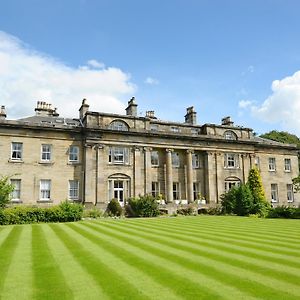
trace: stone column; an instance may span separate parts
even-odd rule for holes
[[[105,152],[106,148],[101,144],[97,144],[96,146],[95,144],[96,158],[96,165],[97,163],[96,170],[96,204],[100,205],[100,206],[107,202],[108,198],[107,187],[105,183],[107,179],[104,175],[105,164],[108,160],[108,156],[106,150]]]
[[[150,176],[151,172],[151,154],[152,148],[148,147],[144,147],[144,195],[151,193],[151,180]]]
[[[85,146],[85,158],[84,163],[85,165],[84,170],[85,174],[84,179],[84,202],[87,204],[95,204],[95,172],[96,168],[95,161],[95,152],[93,148],[93,144],[86,143]]]
[[[141,148],[137,146],[135,146],[134,149],[134,161],[133,186],[133,193],[134,197],[136,197],[140,194],[142,194],[146,191],[144,191],[144,186],[143,175],[144,177],[143,170],[143,160]]]
[[[192,158],[193,150],[188,149],[187,152],[186,160],[187,164],[187,199],[189,203],[192,203],[194,201],[193,192],[193,173]]]
[[[172,155],[173,149],[166,149],[166,198],[167,202],[173,202],[173,182],[172,165]]]

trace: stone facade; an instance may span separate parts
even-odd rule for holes
[[[66,199],[83,202],[87,205],[105,207],[112,198],[117,198],[123,206],[127,198],[150,193],[166,202],[177,204],[197,201],[203,205],[214,206],[220,201],[220,197],[226,190],[247,180],[250,168],[257,166],[260,171],[268,200],[275,205],[289,205],[296,206],[300,204],[298,195],[292,191],[292,178],[298,176],[298,152],[296,146],[278,143],[253,136],[252,129],[236,126],[229,117],[223,118],[221,125],[213,124],[197,125],[197,115],[193,107],[188,107],[184,123],[166,122],[157,119],[153,111],[147,112],[145,117],[137,117],[137,105],[133,97],[128,103],[125,116],[89,111],[89,106],[84,99],[77,119],[68,119],[60,117],[55,109],[45,102],[38,102],[35,116],[16,120],[7,120],[5,108],[1,106],[0,121],[0,175],[13,175],[11,180],[16,186],[12,201],[15,203],[47,205],[59,202]]]

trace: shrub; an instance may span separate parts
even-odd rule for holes
[[[121,216],[123,214],[123,210],[121,206],[120,205],[119,201],[116,199],[112,199],[109,203],[107,207],[106,213],[107,211],[108,215],[113,216]]]
[[[128,204],[126,206],[126,214],[130,217],[155,217],[159,215],[160,214],[159,207],[159,206],[156,199],[151,195],[147,195],[143,196],[139,196],[139,198],[131,198],[128,200]]]
[[[198,212],[197,211],[193,205],[189,204],[186,206],[181,207],[177,210],[177,214],[182,215],[194,215]]]
[[[85,209],[83,212],[83,217],[86,218],[94,218],[94,219],[103,217],[104,215],[104,214],[103,210],[97,208],[94,208],[90,209]]]
[[[270,209],[268,214],[267,217],[270,218],[287,218],[296,219],[300,219],[300,208],[298,207],[299,208],[284,206],[278,206],[278,207]]]
[[[0,178],[0,209],[2,209],[9,203],[11,196],[12,191],[13,193],[14,187],[13,185],[9,183],[10,176],[4,176]]]

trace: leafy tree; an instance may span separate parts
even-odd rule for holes
[[[107,210],[106,210],[109,215],[114,216],[121,216],[123,214],[123,210],[118,200],[114,198],[109,202],[109,203],[107,207]]]
[[[266,215],[267,211],[270,207],[270,205],[266,199],[261,177],[259,172],[257,168],[252,168],[249,172],[248,180],[247,185],[248,185],[253,197],[253,204],[252,208],[251,213],[254,214]]]
[[[0,209],[3,209],[9,202],[11,198],[11,193],[13,192],[14,188],[14,186],[9,182],[10,176],[2,176],[0,179]]]
[[[272,130],[273,131],[260,135],[260,137],[283,143],[294,144],[296,144],[299,149],[300,149],[300,140],[296,135],[288,133],[288,132]]]

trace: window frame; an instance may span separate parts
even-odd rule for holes
[[[16,161],[22,161],[23,157],[23,143],[21,142],[12,142],[11,145],[11,160]],[[20,149],[14,149],[14,146],[18,146],[16,145],[20,146]],[[20,155],[16,154],[19,153]],[[15,156],[14,154],[15,152]],[[19,156],[21,157],[18,157]]]
[[[180,157],[179,153],[174,151],[171,155],[172,165],[173,168],[180,168]]]
[[[10,184],[14,186],[14,189],[11,194],[11,201],[15,202],[20,201],[21,201],[21,179],[10,179]],[[17,194],[17,197],[14,197],[15,194]],[[18,183],[18,184],[15,183],[19,182]],[[17,186],[17,190],[16,188]]]
[[[235,153],[225,153],[224,156],[224,167],[227,169],[238,169],[239,167],[239,154]]]
[[[237,140],[237,136],[234,132],[230,130],[226,130],[224,133],[224,138],[227,140]]]
[[[269,157],[268,160],[268,170],[271,172],[275,172],[276,170],[276,158],[274,157]]]
[[[293,184],[288,184],[286,185],[287,193],[287,202],[289,203],[293,203],[294,201],[294,197]]]
[[[126,147],[113,146],[109,148],[109,160],[108,158],[109,164],[118,165],[129,165],[130,163],[129,153],[129,149],[130,148]]]
[[[158,181],[152,181],[151,184],[151,195],[155,198],[159,197],[160,191],[160,186]]]
[[[197,153],[192,153],[192,167],[193,169],[197,169],[200,168],[200,155]]]
[[[129,127],[127,123],[125,121],[121,120],[114,120],[109,124],[108,128],[112,130],[121,131],[129,131]]]
[[[173,182],[172,186],[173,186],[172,190],[173,196],[173,200],[180,200],[180,183],[178,182]]]
[[[40,179],[40,183],[39,196],[39,200],[42,201],[51,201],[51,179]],[[47,189],[42,189],[42,183],[47,183],[48,186]],[[44,194],[48,194],[47,197],[43,197]]]
[[[284,161],[284,171],[287,172],[291,172],[291,159],[289,158],[285,158]]]
[[[279,202],[278,191],[278,184],[275,183],[271,183],[271,203],[277,203]]]
[[[74,163],[79,162],[79,155],[80,151],[79,146],[75,145],[70,145],[69,147],[68,160],[69,162]],[[71,159],[71,156],[76,156],[77,159]],[[76,149],[78,149],[74,152],[74,151],[71,150],[74,149],[72,150]],[[74,153],[76,152],[77,150],[77,153]]]
[[[71,200],[79,200],[79,180],[73,179],[68,181],[68,199]],[[72,194],[73,192],[73,196]],[[76,185],[73,185],[74,184]]]
[[[152,150],[150,154],[151,166],[154,167],[159,167],[159,152],[155,150],[153,152]]]
[[[50,162],[52,158],[52,145],[50,144],[42,144],[41,147],[41,161],[44,162]],[[49,147],[46,151],[44,148],[44,147]],[[45,154],[45,158],[44,156]]]

